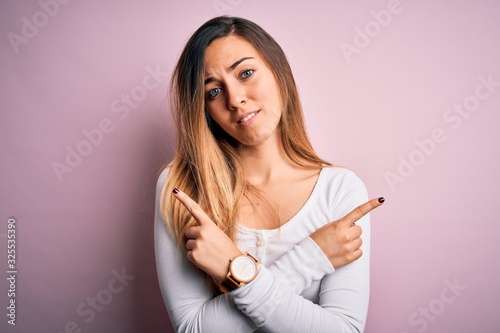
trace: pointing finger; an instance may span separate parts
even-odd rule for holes
[[[207,214],[202,210],[200,206],[185,193],[176,188],[174,188],[173,192],[174,196],[178,199],[191,214],[193,217],[200,225],[209,221],[213,223]]]
[[[346,224],[351,225],[352,225],[372,210],[380,206],[384,203],[385,199],[382,197],[378,197],[380,198],[373,199],[359,206],[342,218],[341,221]]]

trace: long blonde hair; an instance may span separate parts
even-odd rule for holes
[[[185,230],[196,223],[189,213],[171,194],[174,187],[178,187],[196,201],[220,229],[234,241],[239,204],[242,197],[257,190],[247,183],[243,166],[238,153],[238,142],[228,135],[209,117],[205,104],[203,59],[206,49],[213,40],[230,35],[235,35],[243,38],[255,47],[273,73],[278,84],[283,110],[279,128],[285,153],[294,162],[301,166],[309,168],[320,168],[329,164],[317,156],[310,143],[306,133],[300,100],[290,66],[282,49],[272,37],[255,23],[242,18],[222,16],[208,21],[193,34],[187,43],[174,70],[170,90],[171,105],[176,129],[176,151],[160,196],[160,210],[171,232],[181,247],[185,248]],[[206,275],[215,294],[220,293],[220,286],[218,281]]]

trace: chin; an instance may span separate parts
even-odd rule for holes
[[[267,135],[261,135],[250,138],[246,138],[245,140],[238,141],[240,142],[240,144],[247,146],[254,146],[252,147],[258,146],[264,144],[273,140],[273,136],[269,134]]]

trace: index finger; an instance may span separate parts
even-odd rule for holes
[[[372,210],[382,205],[385,201],[384,197],[380,197],[371,200],[357,207],[341,219],[341,221],[342,221],[349,225],[352,225]]]
[[[176,188],[174,188],[173,192],[174,196],[178,199],[191,214],[196,221],[201,224],[207,221],[211,221],[213,223],[210,218],[201,208],[198,204],[185,193]]]

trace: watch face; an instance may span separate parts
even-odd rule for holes
[[[235,278],[241,282],[247,282],[253,279],[256,273],[257,269],[256,263],[253,260],[246,256],[241,256],[234,259],[231,266],[231,270],[232,274]]]

